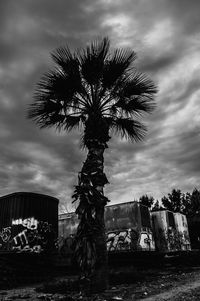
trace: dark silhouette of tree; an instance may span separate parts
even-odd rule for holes
[[[171,193],[168,194],[168,197],[164,196],[161,200],[162,203],[165,208],[171,211],[177,212],[181,212],[182,210],[182,194],[181,190],[177,189],[173,189]]]
[[[199,190],[196,188],[195,187],[191,195],[190,196],[190,202],[188,206],[188,212],[186,214],[190,215],[190,216],[199,214],[200,212],[200,190]]]
[[[151,208],[154,202],[154,198],[152,196],[148,196],[147,194],[142,196],[141,196],[139,200],[139,202],[143,205],[147,206],[147,207]]]
[[[192,193],[188,192],[184,194],[178,189],[173,189],[171,193],[167,195],[169,196],[168,197],[164,196],[161,200],[164,207],[165,208],[171,211],[176,212],[180,212],[188,216],[192,216],[199,213],[200,211],[200,191],[196,188],[195,187]]]
[[[147,128],[141,123],[140,118],[145,113],[151,113],[155,106],[153,99],[157,90],[153,82],[143,74],[136,71],[133,65],[136,58],[135,52],[131,50],[121,49],[110,50],[110,43],[108,37],[101,40],[93,42],[84,49],[78,50],[73,53],[68,47],[60,47],[51,54],[56,65],[54,69],[46,73],[38,83],[35,95],[35,100],[29,108],[28,117],[34,120],[40,128],[53,127],[67,131],[77,128],[82,131],[82,145],[88,149],[88,155],[79,174],[79,180],[73,195],[74,201],[78,201],[77,213],[80,220],[75,241],[75,250],[76,258],[82,272],[82,279],[88,280],[92,288],[98,291],[107,287],[107,256],[104,217],[104,208],[108,201],[103,192],[104,185],[108,183],[104,170],[104,160],[103,155],[112,133],[119,134],[123,137],[133,142],[137,142],[143,138]]]

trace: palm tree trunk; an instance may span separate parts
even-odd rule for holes
[[[79,205],[76,211],[79,217],[80,221],[77,232],[76,239],[76,254],[77,260],[81,269],[84,288],[87,288],[91,292],[99,292],[105,290],[108,285],[107,260],[106,237],[105,233],[104,210],[106,203],[107,205],[108,200],[103,193],[103,188],[106,183],[108,183],[106,176],[103,171],[104,165],[104,161],[103,154],[106,147],[106,143],[101,143],[95,140],[90,143],[88,147],[88,153],[87,158],[83,165],[82,169],[79,175],[79,183],[76,187],[75,193],[73,197],[77,200],[79,198]]]
[[[106,243],[106,237],[104,223],[104,208],[101,209],[97,213],[99,221],[101,219],[102,226],[102,230],[96,237],[95,243],[96,249],[96,257],[97,255],[96,266],[93,275],[92,274],[91,285],[92,291],[96,292],[100,292],[108,288],[108,261]]]

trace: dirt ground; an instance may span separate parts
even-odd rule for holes
[[[151,301],[174,300],[172,301],[191,300],[189,301],[200,300],[200,266],[196,267],[182,267],[184,266],[175,267],[171,266],[167,267],[143,269],[133,269],[129,268],[129,273],[128,273],[122,269],[116,272],[111,271],[112,282],[110,287],[107,291],[100,295],[94,295],[89,298],[84,297],[77,292],[64,292],[59,294],[55,292],[51,293],[44,291],[36,292],[41,285],[42,284],[33,285],[19,288],[0,291],[0,301],[19,300],[28,300],[32,301],[35,300],[54,301],[58,300],[62,301],[66,300],[71,301],[79,300],[84,301],[90,300],[99,301],[118,301],[122,300],[127,301],[138,300]],[[62,276],[52,280],[52,283],[59,283],[69,279],[69,276],[65,277]]]

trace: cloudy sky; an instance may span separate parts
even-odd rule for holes
[[[57,197],[67,210],[71,210],[71,196],[74,186],[77,182],[77,175],[87,154],[80,147],[78,132],[58,133],[51,129],[39,130],[32,121],[25,118],[28,105],[32,102],[35,85],[43,73],[52,67],[50,52],[59,46],[68,44],[72,50],[83,46],[97,37],[109,36],[113,47],[128,47],[136,51],[138,56],[136,65],[139,70],[149,75],[160,88],[156,98],[157,108],[151,116],[144,119],[148,127],[148,132],[144,141],[137,144],[131,144],[113,136],[105,155],[105,170],[110,182],[105,191],[112,203],[131,201],[146,193],[159,199],[175,188],[191,192],[194,187],[200,188],[200,16],[200,0],[115,0],[39,0],[0,0],[0,7],[0,181],[0,196],[17,191],[30,191],[44,193]]]

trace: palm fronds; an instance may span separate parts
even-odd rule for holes
[[[147,129],[141,122],[127,118],[121,118],[119,117],[112,121],[112,125],[111,128],[116,134],[121,135],[122,138],[125,138],[132,141],[132,142],[136,142],[142,140],[147,130]]]
[[[51,53],[52,58],[58,67],[59,65],[61,69],[69,75],[71,74],[75,74],[79,75],[79,63],[75,55],[71,53],[70,48],[69,50],[68,46],[63,46],[58,48]]]
[[[110,125],[112,124],[112,130],[116,125],[116,132],[122,131],[122,136],[133,139],[133,137],[143,137],[144,129],[136,119],[145,113],[150,113],[154,110],[155,106],[153,99],[157,89],[153,82],[145,75],[135,71],[133,64],[136,58],[136,54],[133,50],[119,49],[110,52],[110,40],[106,37],[101,40],[97,40],[88,45],[85,49],[72,53],[68,46],[63,46],[58,48],[52,52],[52,58],[56,65],[54,69],[46,73],[37,84],[34,96],[34,103],[29,106],[28,113],[28,117],[34,120],[41,128],[53,126],[69,131],[82,123],[85,127],[82,140],[83,144],[87,146],[87,141],[94,139],[98,140],[103,143],[108,142]],[[105,121],[107,117],[111,118],[114,120],[109,124],[105,125]],[[131,127],[125,129],[130,123],[131,118],[135,120]],[[125,118],[128,118],[126,125]],[[131,135],[131,128],[133,132]]]
[[[103,41],[94,41],[91,45],[86,47],[86,49],[79,53],[79,57],[81,69],[81,72],[83,77],[89,85],[93,85],[98,83],[101,79],[103,72],[104,67],[106,58],[107,58],[110,45],[109,38],[105,38],[101,40]]]
[[[122,78],[129,69],[136,58],[136,54],[135,52],[130,50],[116,49],[111,57],[106,62],[104,68],[102,83],[104,88],[111,89],[116,82]]]

